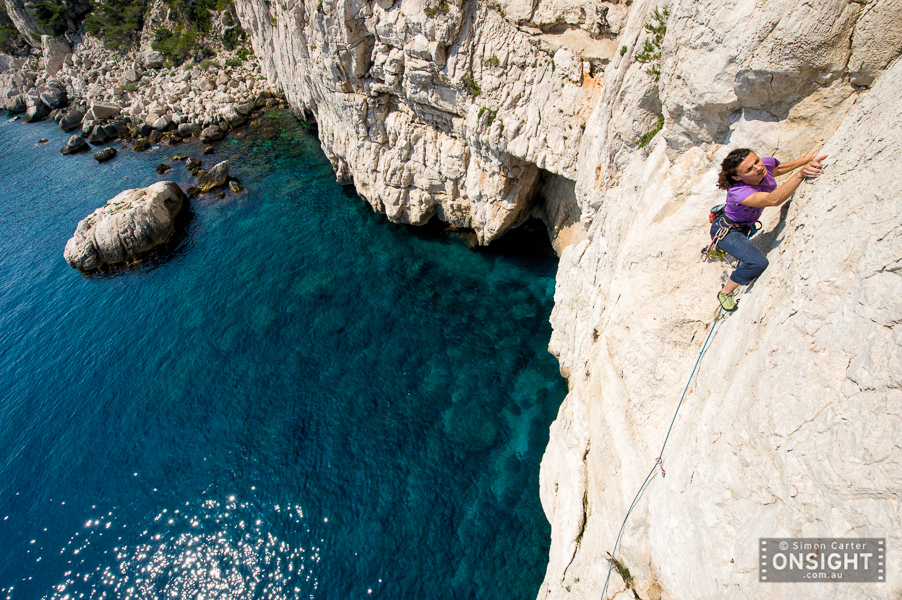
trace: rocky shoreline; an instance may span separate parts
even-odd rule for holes
[[[75,132],[61,152],[70,155],[118,139],[131,143],[131,150],[140,151],[162,141],[175,145],[187,137],[199,137],[203,143],[213,143],[246,124],[254,111],[270,107],[288,107],[280,92],[273,91],[254,60],[243,62],[225,52],[216,59],[206,59],[177,67],[165,67],[162,53],[151,50],[122,51],[106,49],[100,40],[86,36],[74,39],[41,36],[41,50],[23,59],[0,54],[0,108],[22,116],[23,123],[52,119],[65,132]]]

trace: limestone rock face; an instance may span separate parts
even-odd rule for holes
[[[241,0],[236,5],[242,25],[248,31],[266,77],[281,85],[293,110],[316,120],[321,141],[341,183],[352,182],[371,205],[394,221],[421,224],[435,216],[457,227],[474,228],[480,243],[488,243],[535,212],[536,189],[546,174],[576,179],[577,153],[593,102],[601,91],[598,73],[577,43],[572,49],[561,39],[554,45],[540,44],[534,32],[519,29],[495,9],[479,3],[445,2],[446,10],[430,11],[426,4],[412,0],[334,5],[310,3],[287,5],[256,0]],[[559,10],[549,8],[542,23],[568,23],[563,12],[580,12],[575,5]],[[613,35],[606,22],[589,24],[584,16],[585,25],[601,37]],[[589,2],[593,16],[609,4]]]
[[[824,598],[894,598],[902,588],[897,576],[886,584],[844,584],[831,591],[808,584],[758,584],[757,551],[759,537],[886,537],[888,548],[900,545],[901,518],[895,508],[902,478],[901,423],[894,408],[902,397],[900,342],[902,217],[890,163],[902,145],[902,131],[886,126],[902,108],[902,64],[893,26],[874,28],[898,17],[898,5],[829,3],[807,10],[801,3],[769,2],[764,5],[680,1],[672,3],[657,82],[630,50],[642,46],[654,2],[634,2],[619,38],[628,49],[608,64],[580,151],[574,192],[586,238],[563,249],[557,280],[551,346],[570,382],[569,393],[552,428],[541,472],[541,496],[552,530],[549,566],[538,598],[599,599],[607,573],[607,560],[631,503],[658,456],[683,391],[717,311],[716,294],[731,271],[726,265],[698,263],[698,251],[709,242],[707,210],[725,197],[715,186],[720,162],[733,147],[749,146],[763,156],[798,159],[823,144],[829,166],[824,176],[798,190],[793,200],[779,209],[766,209],[757,243],[766,253],[771,266],[741,297],[738,311],[719,323],[681,407],[663,457],[667,477],[655,476],[626,523],[616,557],[632,573],[632,590],[614,570],[605,598]],[[885,40],[872,56],[869,89],[860,87],[866,69],[853,62],[855,44],[866,39]],[[665,115],[664,129],[639,151],[636,139],[652,126],[656,113]],[[888,555],[887,573],[902,570],[901,557]]]
[[[156,183],[146,188],[126,190],[116,196],[79,223],[73,236],[66,244],[64,258],[70,266],[83,272],[95,271],[108,266],[133,262],[158,246],[168,241],[175,230],[175,219],[187,198],[176,183],[165,181]]]

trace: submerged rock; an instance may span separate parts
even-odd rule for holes
[[[171,170],[171,166],[164,163],[160,163],[156,168],[157,173],[162,175]]]
[[[66,244],[64,258],[69,265],[83,272],[95,271],[110,265],[125,264],[133,262],[170,239],[175,230],[175,218],[183,207],[186,197],[179,186],[173,182],[166,181],[156,183],[146,188],[124,190],[79,223],[73,236]]]
[[[147,139],[142,137],[137,139],[132,143],[131,150],[135,152],[143,151],[149,148],[149,143]]]
[[[116,149],[112,147],[108,147],[99,151],[94,154],[94,158],[99,162],[104,162],[109,160],[113,158],[117,153]]]

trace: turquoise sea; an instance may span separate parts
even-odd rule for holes
[[[120,155],[100,165],[88,153],[64,158],[58,152],[68,138],[51,123],[0,122],[0,600],[110,598],[533,599],[545,573],[550,531],[539,502],[538,473],[550,426],[567,388],[548,349],[556,261],[541,227],[516,231],[489,248],[471,249],[464,237],[436,226],[417,229],[393,224],[374,212],[351,189],[339,186],[316,138],[285,112],[271,112],[241,138],[229,137],[208,157],[196,143]],[[206,168],[227,157],[245,192],[192,199],[186,228],[167,252],[130,270],[85,277],[63,262],[63,248],[80,220],[120,191],[170,178],[185,187],[192,181],[176,153],[200,157]],[[162,177],[154,169],[163,162],[175,167]]]

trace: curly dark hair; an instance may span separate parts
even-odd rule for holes
[[[746,148],[741,148],[732,150],[723,161],[721,165],[721,171],[718,178],[718,188],[727,190],[737,182],[733,178],[736,174],[736,170],[738,167],[753,150]]]

